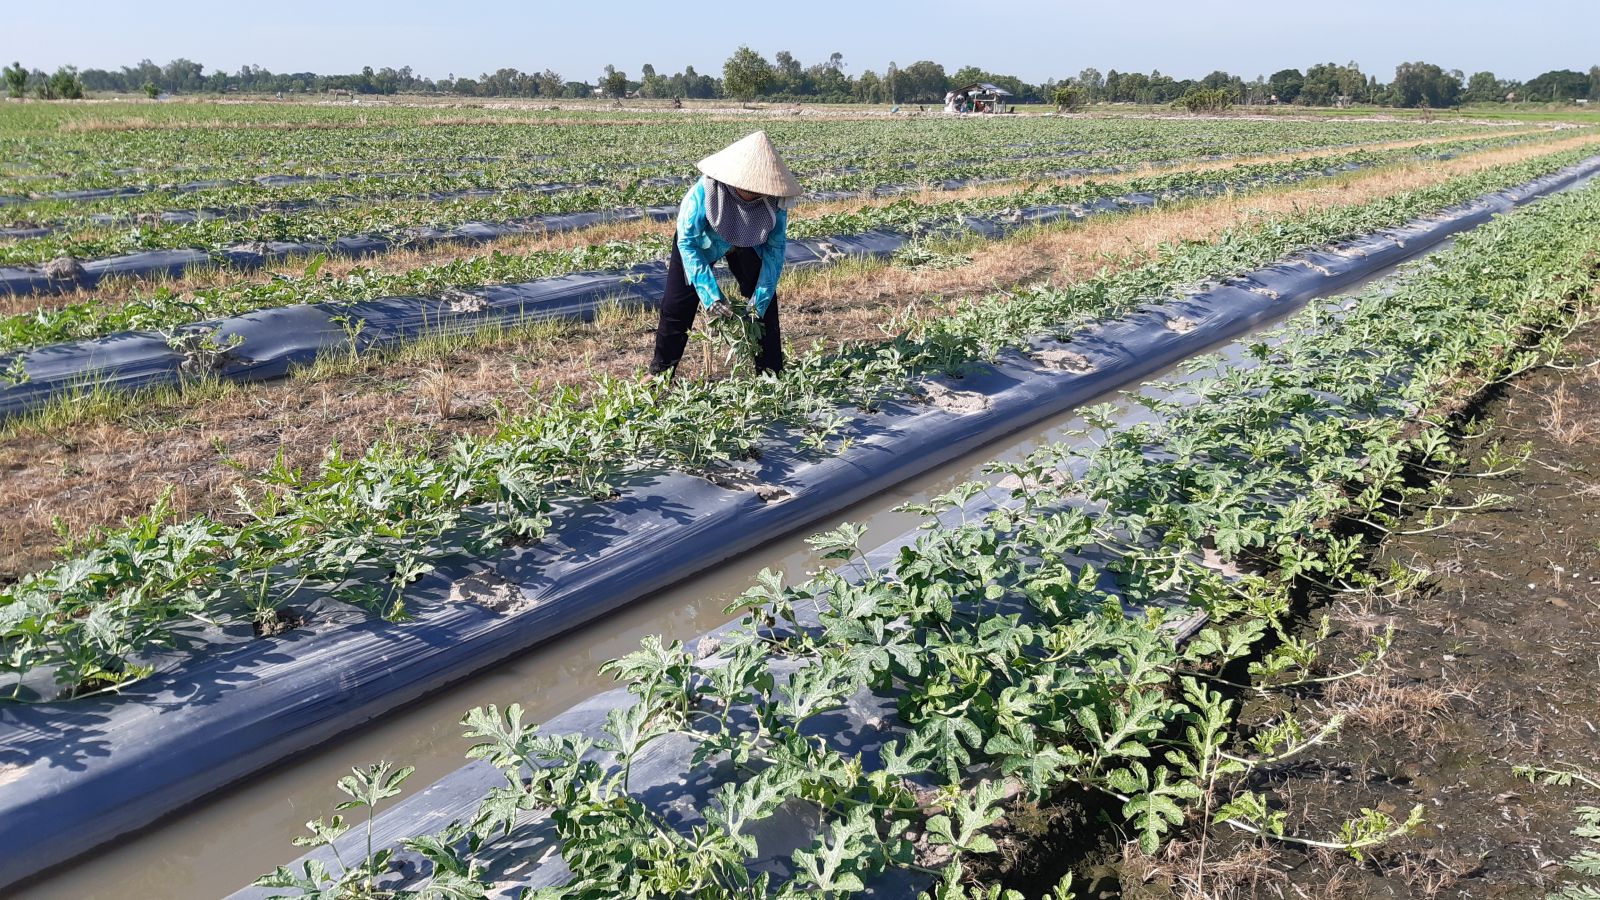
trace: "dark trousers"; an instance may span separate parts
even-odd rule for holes
[[[672,245],[665,292],[660,307],[660,315],[650,373],[659,374],[675,368],[684,353],[689,333],[701,304],[695,289],[687,283],[676,235]],[[777,299],[775,295],[761,319],[763,330],[754,364],[759,372],[781,372],[784,364],[781,341]],[[736,248],[729,249],[725,259],[742,295],[747,299],[754,294],[762,269],[762,261],[754,248]]]

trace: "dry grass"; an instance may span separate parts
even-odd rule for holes
[[[1282,895],[1289,881],[1273,848],[1258,843],[1238,845],[1220,857],[1209,856],[1206,844],[1199,841],[1169,841],[1154,855],[1146,854],[1135,842],[1124,845],[1120,866],[1122,896],[1128,900],[1227,900]]]
[[[1403,681],[1381,674],[1372,676],[1329,682],[1322,697],[1330,713],[1343,715],[1347,726],[1390,739],[1402,737],[1416,743],[1432,734],[1447,715],[1456,701],[1470,699],[1471,691],[1463,684],[1448,689],[1429,683]]]
[[[418,386],[421,394],[431,402],[434,415],[443,420],[451,418],[455,409],[456,393],[453,375],[441,363],[421,371],[418,377]]]
[[[553,386],[591,386],[599,376],[630,377],[650,356],[653,316],[637,309],[616,308],[592,324],[548,323],[455,341],[426,342],[383,357],[329,363],[285,383],[246,387],[222,385],[133,407],[86,402],[84,414],[62,409],[51,420],[9,429],[0,442],[0,518],[9,524],[0,540],[0,581],[47,562],[56,543],[53,521],[75,536],[144,511],[167,489],[178,516],[204,512],[226,518],[233,507],[233,492],[281,452],[292,466],[313,467],[332,443],[354,453],[381,438],[442,445],[456,435],[487,432],[493,425],[477,414],[499,400],[513,413],[535,407]],[[1139,264],[1164,244],[1209,238],[1266,214],[1293,214],[1358,203],[1567,148],[1571,141],[1537,147],[1510,148],[1440,163],[1353,174],[1333,183],[1241,197],[1225,197],[1134,215],[1094,219],[1078,226],[1041,229],[973,249],[971,265],[942,270],[913,271],[857,262],[802,277],[785,276],[782,310],[785,336],[795,347],[880,337],[880,325],[912,306],[927,314],[955,308],[977,294],[1022,282],[1063,282]],[[691,349],[681,374],[701,375],[698,354]]]
[[[487,347],[470,341],[413,350],[386,359],[327,360],[309,375],[274,384],[243,387],[218,385],[116,419],[73,419],[69,408],[57,424],[14,432],[0,446],[0,514],[10,517],[0,548],[0,582],[46,562],[58,540],[53,529],[57,520],[75,536],[143,512],[168,490],[180,516],[208,509],[225,518],[231,514],[234,488],[250,484],[245,472],[261,471],[280,451],[291,466],[313,467],[333,443],[355,453],[379,439],[442,447],[459,434],[482,434],[493,427],[485,412],[495,400],[521,411],[541,401],[542,384],[589,382],[598,372],[625,377],[642,360],[653,319],[642,314],[609,313],[604,327],[565,323],[505,331]]]
[[[1589,439],[1600,432],[1600,424],[1579,410],[1580,399],[1569,392],[1567,384],[1563,383],[1555,391],[1540,398],[1550,412],[1540,426],[1554,441],[1565,446],[1572,446]],[[1590,389],[1600,387],[1600,375],[1591,374],[1585,381],[1585,388]]]

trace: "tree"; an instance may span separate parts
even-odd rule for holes
[[[143,90],[149,99],[157,99],[160,94],[160,87],[153,82],[147,81],[143,86]]]
[[[950,87],[962,87],[977,82],[988,80],[988,75],[979,67],[968,65],[962,67],[949,76]]]
[[[1600,65],[1594,65],[1589,71],[1590,90],[1589,97],[1592,100],[1600,100]]]
[[[775,56],[773,69],[774,79],[773,89],[778,93],[794,95],[810,94],[810,87],[806,82],[804,71],[800,62],[787,50],[778,52]]]
[[[1123,73],[1118,82],[1118,94],[1117,99],[1127,102],[1145,103],[1149,102],[1150,77],[1141,73]]]
[[[1397,65],[1395,79],[1391,86],[1391,100],[1395,105],[1408,108],[1423,106],[1436,109],[1455,106],[1459,101],[1462,88],[1460,72],[1446,72],[1435,64],[1416,62]]]
[[[683,96],[691,98],[708,99],[717,96],[721,91],[718,80],[711,76],[698,74],[692,66],[686,66],[681,76],[674,76],[674,80],[681,82]]]
[[[836,51],[832,53],[827,61],[813,66],[806,70],[807,76],[810,80],[815,94],[836,100],[849,99],[851,92],[851,83],[849,78],[844,72],[845,65],[842,54]]]
[[[1272,93],[1280,103],[1292,103],[1297,100],[1304,86],[1304,75],[1297,69],[1285,69],[1277,72],[1270,76],[1268,83]]]
[[[1231,106],[1231,96],[1225,88],[1208,88],[1196,86],[1189,89],[1182,97],[1175,101],[1173,105],[1193,113],[1222,111]]]
[[[600,81],[599,86],[605,95],[615,98],[621,98],[627,95],[628,89],[628,80],[624,72],[618,70],[612,65],[608,64]]]
[[[672,95],[672,89],[669,79],[657,73],[652,64],[646,63],[641,70],[641,77],[639,93],[640,97],[656,99],[666,98]]]
[[[1051,100],[1056,106],[1058,112],[1075,111],[1082,108],[1086,100],[1086,90],[1080,85],[1061,85],[1054,89],[1051,96]]]
[[[203,65],[183,58],[171,60],[162,70],[162,78],[160,82],[171,92],[196,92],[204,89]]]
[[[1353,101],[1366,101],[1371,98],[1367,89],[1368,82],[1366,77],[1356,62],[1350,61],[1344,66],[1339,69],[1339,88],[1342,95]]]
[[[483,74],[479,80],[478,93],[483,96],[532,97],[538,92],[538,86],[535,77],[524,73],[516,68],[502,68],[491,74]],[[391,78],[384,74],[393,71],[386,69],[380,72],[374,81],[380,93],[387,93],[386,86],[392,81],[398,84],[398,78]]]
[[[1498,102],[1504,100],[1505,92],[1501,88],[1501,83],[1492,72],[1482,71],[1474,73],[1469,79],[1463,97],[1464,102],[1477,103]]]
[[[1140,101],[1147,103],[1166,103],[1179,99],[1194,83],[1187,81],[1181,82],[1177,81],[1170,76],[1165,75],[1154,69],[1149,77],[1146,95]]]
[[[899,73],[899,94],[908,102],[941,102],[949,87],[949,80],[942,65],[928,60],[922,60],[911,65]]]
[[[1340,82],[1341,68],[1332,62],[1313,66],[1306,70],[1299,98],[1303,104],[1315,106],[1330,106],[1341,93]]]
[[[1523,99],[1534,101],[1555,102],[1569,102],[1576,99],[1587,98],[1590,93],[1590,76],[1573,70],[1553,70],[1544,73],[1529,81],[1523,87],[1524,94]]]
[[[965,66],[954,74],[943,80],[944,87],[937,92],[941,96],[945,91],[962,87],[977,82],[991,83],[1008,91],[1019,101],[1031,96],[1041,100],[1047,100],[1053,95],[1051,91],[1036,93],[1035,88],[1023,82],[1016,76],[998,74],[984,70],[974,66]]]
[[[8,96],[12,98],[20,98],[24,96],[28,77],[28,71],[17,61],[11,66],[4,69],[3,74]]]
[[[1257,75],[1252,81],[1243,86],[1243,98],[1245,103],[1252,105],[1263,105],[1267,103],[1271,95],[1270,88],[1264,75]]]
[[[563,80],[559,73],[547,68],[541,73],[535,77],[536,87],[539,95],[552,98],[560,97],[563,91]]]
[[[855,83],[853,94],[858,101],[866,103],[875,103],[882,102],[882,82],[877,73],[871,70],[865,70]]]
[[[1101,99],[1111,102],[1120,102],[1122,89],[1122,75],[1114,69],[1109,71],[1104,77],[1103,88]]]
[[[401,77],[400,73],[391,67],[383,67],[369,80],[373,92],[385,95],[391,95],[396,93],[400,90]],[[514,83],[519,86],[525,76],[513,69],[517,77]]]
[[[40,99],[52,100],[61,99],[84,99],[84,89],[75,66],[62,66],[47,79],[41,79],[37,89],[37,94]]]
[[[1106,80],[1097,69],[1089,67],[1081,70],[1076,79],[1077,84],[1084,90],[1086,102],[1096,102],[1101,99],[1104,94],[1106,86]]]
[[[727,95],[747,101],[766,93],[773,85],[775,78],[773,67],[764,57],[747,46],[741,45],[725,63],[723,70],[723,90]]]

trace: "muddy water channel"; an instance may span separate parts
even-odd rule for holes
[[[8,895],[19,900],[123,900],[130,898],[205,900],[227,895],[299,854],[290,840],[303,834],[306,820],[328,815],[340,796],[332,785],[351,768],[385,760],[416,767],[407,793],[418,791],[466,762],[459,718],[468,709],[486,704],[522,703],[530,720],[544,720],[613,685],[597,672],[602,663],[635,649],[641,637],[658,633],[668,640],[688,639],[729,620],[724,608],[751,584],[752,576],[763,567],[784,571],[795,582],[822,563],[803,538],[847,520],[868,526],[864,547],[880,545],[919,525],[921,517],[895,510],[907,502],[923,502],[970,480],[996,480],[984,471],[995,460],[1018,460],[1083,423],[1070,411],[862,502],[828,520],[742,555],[708,573],[666,590],[403,709],[197,804],[146,831],[70,863]],[[1094,399],[1127,409],[1132,403],[1121,390]],[[1148,379],[1181,381],[1180,366]]]

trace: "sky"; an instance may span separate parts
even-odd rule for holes
[[[268,3],[73,0],[67,15],[59,5],[18,0],[0,20],[0,60],[51,71],[61,64],[113,69],[149,58],[159,63],[181,56],[230,73],[246,63],[278,71],[353,72],[363,67],[407,66],[424,77],[464,76],[511,66],[526,71],[555,70],[568,80],[595,81],[609,62],[636,79],[644,62],[666,75],[692,64],[701,74],[719,74],[726,57],[742,43],[768,56],[787,49],[806,66],[841,51],[850,74],[931,58],[951,71],[968,64],[1035,83],[1076,74],[1085,67],[1147,72],[1153,69],[1181,78],[1198,78],[1217,68],[1247,77],[1324,62],[1355,62],[1386,81],[1400,62],[1418,60],[1524,80],[1553,68],[1587,69],[1600,62],[1600,0],[1345,0],[1337,4],[1255,0],[1240,2],[1050,2],[1015,0],[992,5],[942,0],[907,2],[708,3],[619,0],[508,3],[491,0],[391,0],[387,2],[278,0]]]

